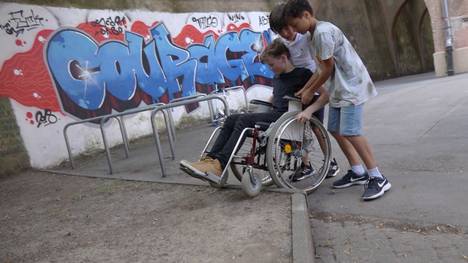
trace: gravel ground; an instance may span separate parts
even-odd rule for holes
[[[220,190],[208,187],[175,185],[100,179],[58,175],[29,171],[21,174],[0,179],[0,262],[291,262],[291,208],[289,195],[278,193],[263,193],[255,199],[249,199],[239,190]]]

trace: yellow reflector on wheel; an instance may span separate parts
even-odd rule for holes
[[[289,143],[285,145],[284,148],[284,152],[288,154],[292,152],[292,147]]]

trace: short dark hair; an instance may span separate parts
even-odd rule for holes
[[[260,56],[260,60],[263,62],[265,61],[266,57],[270,57],[277,58],[281,56],[281,55],[285,55],[289,58],[290,58],[290,54],[289,50],[283,42],[278,38],[276,38],[273,42],[268,45],[263,51]]]
[[[296,18],[301,17],[304,11],[308,11],[312,16],[314,14],[313,9],[308,0],[288,0],[288,1],[284,7],[284,18]]]
[[[273,7],[272,11],[270,12],[269,21],[270,27],[273,32],[278,33],[284,28],[287,26],[284,15],[284,8],[286,4],[287,3],[280,3]]]

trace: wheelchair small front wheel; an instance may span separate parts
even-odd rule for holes
[[[238,151],[236,152],[235,156],[231,162],[230,165],[231,170],[234,176],[241,182],[244,174],[249,165],[246,163],[245,158],[247,155],[251,154],[253,139],[252,137],[247,137]],[[263,169],[257,168],[253,168],[258,177],[260,178],[263,186],[269,186],[274,184],[274,183],[266,166],[267,161],[266,160],[266,154],[257,152],[257,154],[255,157],[255,162],[260,165],[265,164]]]
[[[262,188],[262,182],[261,178],[253,173],[253,168],[249,165],[246,170],[243,174],[241,184],[242,182],[242,188],[247,195],[251,197],[253,197],[257,196],[260,192]]]

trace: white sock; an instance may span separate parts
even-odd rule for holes
[[[351,168],[354,173],[358,175],[363,175],[365,172],[364,167],[360,164],[358,165],[353,165]]]
[[[369,168],[368,173],[370,177],[379,178],[383,178],[383,177],[378,168],[379,167],[374,167],[376,168],[370,169]]]

